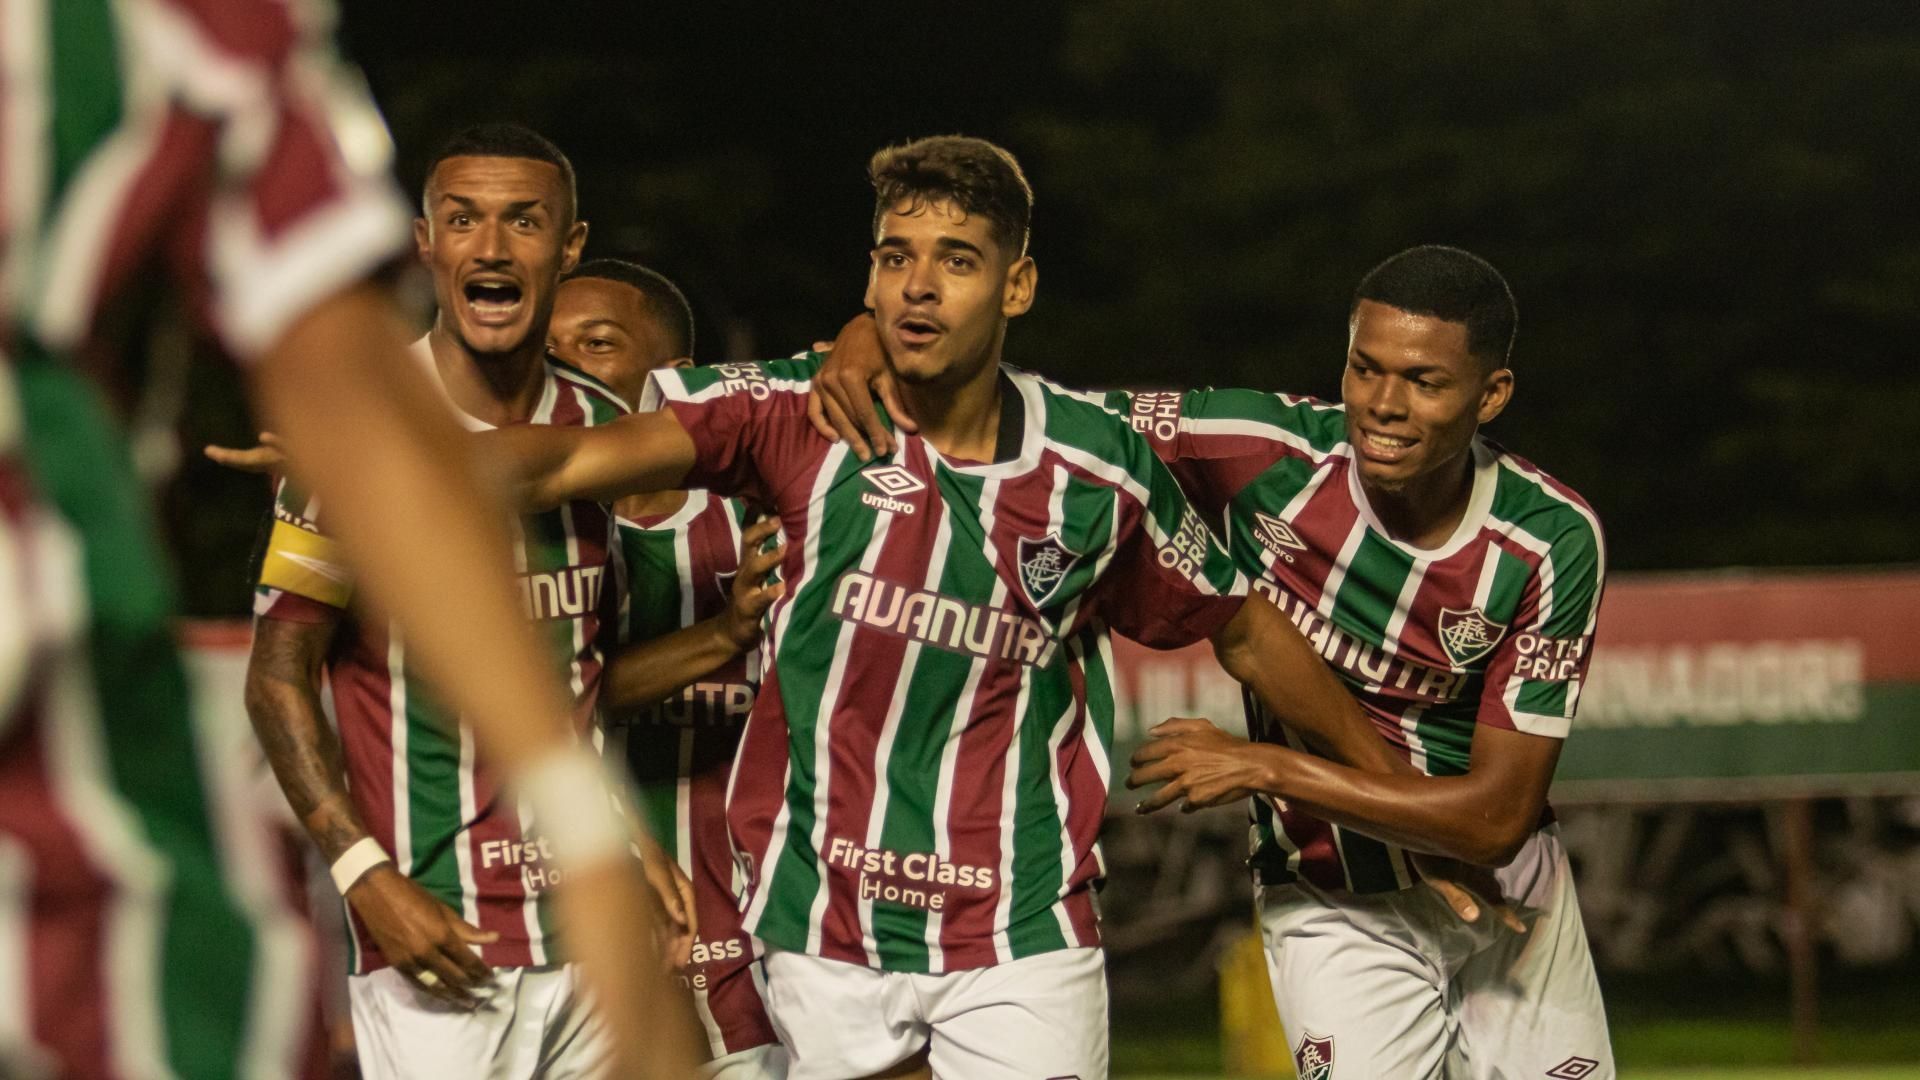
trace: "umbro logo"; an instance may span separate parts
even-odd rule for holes
[[[860,475],[878,491],[862,493],[861,502],[878,510],[908,514],[914,513],[918,507],[907,498],[926,489],[926,484],[902,466],[892,465],[863,471]]]
[[[1553,1068],[1547,1071],[1545,1075],[1553,1080],[1582,1080],[1598,1068],[1599,1062],[1576,1055],[1569,1058]]]
[[[1287,522],[1256,510],[1254,517],[1253,535],[1258,542],[1279,558],[1289,563],[1294,561],[1293,552],[1306,552],[1307,546]]]

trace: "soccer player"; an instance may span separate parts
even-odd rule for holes
[[[329,864],[347,903],[351,933],[349,993],[363,1075],[384,1077],[583,1075],[601,1066],[605,1048],[554,940],[548,889],[560,880],[548,834],[509,793],[440,695],[421,683],[404,639],[354,602],[353,577],[320,524],[327,512],[292,484],[283,484],[261,573],[254,646],[247,677],[248,710],[286,796]],[[516,125],[485,125],[456,134],[430,164],[415,232],[419,258],[431,269],[438,309],[434,324],[409,357],[444,393],[440,407],[470,430],[512,424],[587,426],[606,423],[627,410],[602,384],[544,357],[548,320],[560,274],[574,266],[588,227],[577,217],[572,166],[551,142]],[[524,606],[541,633],[543,651],[569,684],[577,726],[589,726],[621,594],[611,511],[595,501],[573,501],[517,522],[514,560]],[[320,709],[322,672],[330,683],[339,730],[337,740]]]
[[[653,372],[647,396],[664,407],[589,430],[519,428],[488,434],[489,449],[520,471],[532,505],[693,484],[764,501],[787,530],[786,592],[770,610],[764,681],[741,743],[727,814],[744,881],[745,929],[765,941],[769,1007],[798,1079],[883,1074],[925,1045],[935,1074],[973,1078],[1106,1075],[1106,992],[1093,891],[1102,874],[1097,839],[1108,790],[1112,698],[1109,629],[1162,648],[1210,639],[1227,670],[1336,757],[1366,768],[1393,768],[1393,756],[1331,674],[1272,605],[1254,599],[1144,439],[1105,407],[999,363],[1008,322],[1033,304],[1038,274],[1026,248],[1032,193],[1011,154],[982,140],[942,136],[880,151],[869,165],[876,192],[868,302],[877,308],[887,361],[921,424],[890,460],[867,462],[815,433],[806,416],[808,382],[819,358]]]
[[[218,756],[222,741],[192,715],[169,633],[169,577],[114,419],[70,358],[84,349],[91,370],[112,370],[119,351],[141,345],[106,334],[131,304],[157,299],[186,306],[248,367],[265,418],[284,435],[302,478],[321,494],[368,592],[405,625],[421,664],[471,718],[479,741],[557,832],[556,855],[571,877],[563,917],[585,946],[624,1068],[642,1075],[675,1075],[687,1057],[653,1005],[641,878],[609,816],[597,764],[573,743],[555,679],[540,663],[501,566],[507,542],[427,384],[406,363],[396,316],[376,276],[404,237],[405,208],[380,178],[383,134],[365,103],[342,96],[325,41],[308,40],[287,5],[254,0],[209,4],[4,0],[0,93],[7,195],[0,243],[0,781],[0,1074],[74,1077],[292,1075],[303,934],[273,892],[267,839],[240,804],[245,774]]]
[[[786,1053],[778,1044],[762,998],[758,945],[741,927],[724,809],[726,785],[746,717],[760,682],[757,657],[751,651],[761,638],[760,617],[784,587],[766,580],[784,555],[784,548],[761,549],[778,532],[777,518],[752,523],[741,502],[698,490],[631,495],[616,505],[616,522],[630,589],[621,638],[633,644],[609,660],[602,689],[608,756],[627,763],[653,834],[691,881],[690,905],[697,931],[683,960],[684,974],[714,1060],[708,1069],[713,1080],[778,1080],[786,1075]],[[601,379],[631,405],[636,404],[649,371],[690,366],[694,339],[693,313],[683,294],[665,276],[630,262],[604,258],[585,262],[559,286],[547,344],[552,355]]]
[[[1353,296],[1341,405],[1244,389],[1114,396],[1113,401],[1163,456],[1196,504],[1219,519],[1239,566],[1293,619],[1399,752],[1431,778],[1368,776],[1303,753],[1298,734],[1261,707],[1247,717],[1254,746],[1199,720],[1170,720],[1135,756],[1134,784],[1164,782],[1144,807],[1215,805],[1253,791],[1256,874],[1274,992],[1301,1071],[1337,1060],[1337,1075],[1612,1075],[1606,1021],[1566,858],[1545,799],[1587,668],[1604,571],[1604,540],[1594,512],[1569,488],[1477,433],[1508,405],[1516,311],[1507,283],[1486,261],[1452,247],[1422,246],[1395,255],[1366,275]],[[1434,895],[1408,887],[1421,877],[1408,851],[1435,852],[1498,870],[1499,893],[1534,914],[1525,936],[1461,925]],[[853,416],[865,402],[846,397],[839,414]]]

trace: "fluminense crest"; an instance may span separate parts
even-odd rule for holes
[[[1437,621],[1437,634],[1450,659],[1457,665],[1469,665],[1482,658],[1493,649],[1507,630],[1506,625],[1494,622],[1487,617],[1482,609],[1477,607],[1463,611],[1444,607]]]

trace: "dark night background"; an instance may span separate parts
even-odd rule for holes
[[[1416,242],[1449,242],[1488,256],[1510,279],[1520,303],[1516,401],[1489,433],[1582,491],[1603,516],[1614,569],[1913,561],[1919,492],[1920,215],[1913,206],[1920,151],[1920,6],[1680,0],[1274,3],[1257,0],[921,5],[598,2],[416,4],[343,0],[343,45],[363,67],[397,141],[401,178],[411,189],[436,142],[466,122],[517,118],[555,138],[577,165],[592,254],[630,254],[678,279],[699,309],[702,359],[783,354],[830,333],[858,307],[865,271],[868,154],[886,142],[954,130],[996,139],[1020,156],[1034,185],[1041,300],[1011,331],[1008,358],[1073,385],[1244,385],[1336,396],[1350,290],[1369,265]],[[203,613],[245,610],[243,572],[193,573],[201,551],[243,549],[263,500],[256,483],[191,463],[182,480],[200,499],[238,491],[246,513],[173,512],[187,555],[190,608]],[[203,420],[198,436],[239,438],[239,419]]]

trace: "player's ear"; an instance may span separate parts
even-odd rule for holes
[[[869,254],[869,271],[863,303],[868,312],[874,310],[877,287],[877,273],[879,254],[878,249],[872,249]]]
[[[588,233],[588,223],[584,221],[576,221],[570,226],[563,251],[560,270],[562,274],[570,273],[578,266]]]
[[[431,226],[426,217],[422,216],[414,218],[413,227],[413,232],[417,255],[422,264],[430,264],[430,256]]]
[[[1511,397],[1514,383],[1513,373],[1510,369],[1503,367],[1489,374],[1483,384],[1477,422],[1483,425],[1490,422],[1503,412]]]
[[[1032,306],[1037,288],[1037,266],[1032,256],[1023,256],[1010,266],[1007,272],[1003,294],[1002,311],[1004,316],[1013,317],[1026,313]]]

